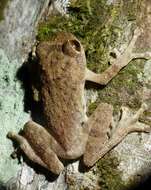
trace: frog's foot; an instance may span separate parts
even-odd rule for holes
[[[17,142],[18,143],[20,147],[29,158],[31,160],[34,162],[35,162],[43,166],[43,167],[47,167],[46,166],[42,160],[37,156],[30,145],[25,138],[20,135],[17,134],[13,132],[8,132],[7,137],[12,140]],[[14,154],[17,152],[15,151],[12,153]]]
[[[151,131],[151,127],[147,125],[142,124],[140,126],[138,120],[140,116],[147,108],[146,104],[142,104],[141,108],[139,109],[135,115],[131,116],[130,117],[129,112],[127,108],[123,108],[122,111],[122,115],[121,119],[117,125],[116,129],[115,129],[114,133],[111,138],[107,141],[105,141],[103,145],[100,145],[94,146],[95,150],[93,150],[93,154],[92,155],[90,151],[89,154],[92,156],[89,156],[89,160],[85,159],[85,156],[84,159],[84,163],[88,166],[92,166],[97,161],[101,158],[108,152],[121,142],[129,133],[134,132],[149,132]]]
[[[7,137],[18,143],[20,147],[30,160],[46,168],[54,173],[58,175],[59,174],[63,171],[64,167],[60,160],[58,158],[56,154],[51,148],[49,144],[48,145],[49,140],[51,141],[49,138],[48,141],[45,141],[45,138],[47,138],[49,134],[39,125],[31,121],[27,123],[26,122],[24,129],[25,130],[24,133],[25,137],[21,135],[15,134],[17,133],[9,132],[7,135]]]
[[[121,133],[126,135],[132,132],[149,132],[151,131],[151,127],[148,125],[143,125],[143,123],[141,127],[139,124],[139,118],[143,113],[145,111],[148,109],[146,104],[144,103],[143,103],[140,109],[132,116],[128,108],[124,107],[122,107],[122,113],[120,121],[119,121],[112,137],[113,138],[117,136],[119,132],[117,131],[124,131]]]
[[[117,75],[120,70],[124,67],[132,60],[138,58],[150,59],[151,57],[151,52],[138,53],[134,53],[133,50],[135,47],[136,42],[141,33],[141,29],[137,28],[136,28],[134,32],[134,34],[129,44],[123,53],[117,52],[116,50],[115,55],[116,55],[114,60],[111,61],[111,66],[102,73],[101,74],[97,74],[93,72],[88,69],[87,68],[86,75],[86,80],[98,83],[98,84],[105,85]]]

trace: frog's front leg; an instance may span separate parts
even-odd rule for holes
[[[7,136],[11,139],[15,141],[19,144],[20,147],[30,160],[46,168],[56,174],[60,174],[60,173],[64,168],[63,164],[61,162],[58,158],[58,153],[63,154],[64,154],[64,151],[63,150],[55,140],[47,131],[47,130],[43,128],[43,127],[32,121],[30,121],[25,124],[23,131],[21,135],[16,134],[12,132],[9,132]]]
[[[135,48],[135,44],[137,40],[141,33],[141,30],[138,28],[136,28],[134,32],[134,34],[128,46],[122,54],[118,53],[117,58],[115,59],[110,67],[102,73],[101,74],[97,74],[93,72],[88,69],[87,68],[86,75],[86,80],[98,83],[98,84],[105,85],[114,77],[117,75],[120,70],[124,67],[132,60],[138,58],[150,59],[151,57],[151,52],[137,53],[133,53],[133,49]]]
[[[84,164],[87,166],[91,166],[108,152],[112,149],[124,139],[129,133],[134,132],[150,132],[151,129],[150,126],[144,125],[142,126],[138,125],[138,119],[141,114],[147,109],[147,107],[144,103],[140,109],[139,109],[135,115],[131,116],[128,113],[127,115],[128,109],[125,108],[121,111],[123,111],[121,119],[117,125],[116,129],[115,129],[114,133],[110,139],[108,139],[105,133],[101,134],[101,130],[105,127],[109,127],[109,125],[111,122],[111,108],[107,105],[105,111],[100,113],[98,108],[94,113],[94,115],[92,115],[88,121],[89,123],[87,124],[91,130],[90,133],[86,147],[84,155]],[[95,118],[93,122],[92,119]],[[92,123],[93,125],[91,129],[91,127]],[[110,111],[109,112],[109,113],[106,112]],[[103,119],[102,121],[100,120]]]

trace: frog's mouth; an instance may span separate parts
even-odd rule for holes
[[[74,57],[81,52],[81,45],[79,41],[74,39],[75,40],[68,40],[63,44],[62,49],[63,53],[64,53],[72,57]]]

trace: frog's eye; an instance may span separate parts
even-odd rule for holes
[[[80,53],[81,49],[81,43],[80,45],[79,41],[75,40],[68,40],[63,44],[62,49],[63,53],[64,53],[71,56],[72,57],[73,57]]]

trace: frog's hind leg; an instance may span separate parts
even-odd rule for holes
[[[96,134],[96,138],[93,134],[93,128],[90,133],[90,134],[86,148],[86,151],[84,157],[84,161],[85,165],[90,166],[91,166],[97,161],[101,158],[108,152],[112,149],[124,139],[129,133],[134,132],[150,132],[151,130],[150,126],[144,125],[140,126],[138,120],[140,116],[147,108],[145,104],[144,103],[140,109],[139,109],[135,115],[131,116],[128,113],[128,109],[125,108],[122,110],[123,112],[121,119],[117,125],[117,126],[112,137],[109,139],[104,141],[103,144],[101,141],[101,139],[99,143],[99,137],[97,137],[97,132]],[[97,131],[95,128],[98,126],[94,126],[94,129]],[[101,145],[99,144],[102,143],[102,144]],[[100,128],[102,127],[97,127]]]
[[[23,134],[21,135],[16,134],[12,132],[9,132],[7,136],[11,139],[19,143],[20,148],[21,148],[31,161],[35,162],[51,171],[52,172],[58,175],[62,170],[63,172],[64,167],[60,160],[58,158],[56,154],[51,148],[51,142],[53,145],[53,137],[41,126],[34,122],[30,121],[26,123],[23,130]]]
[[[40,158],[40,156],[39,158],[37,154],[36,156],[36,154],[26,139],[22,136],[12,132],[9,132],[7,135],[7,137],[17,142],[22,150],[23,150],[26,155],[28,155],[28,158],[34,162],[35,162],[43,166],[44,167],[46,167],[46,165]],[[16,149],[15,151],[12,153],[16,153]]]
[[[89,133],[88,139],[84,155],[84,163],[86,166],[90,166],[93,161],[97,156],[99,154],[99,150],[103,148],[105,142],[108,141],[109,137],[108,136],[108,132],[110,131],[110,127],[112,120],[113,107],[110,105],[106,103],[102,103],[98,105],[98,106],[92,115],[91,115],[86,124],[87,133]]]

